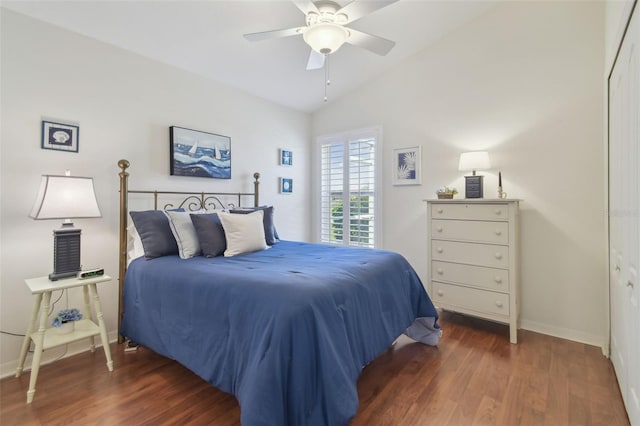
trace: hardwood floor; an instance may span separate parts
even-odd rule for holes
[[[438,347],[425,346],[403,337],[365,368],[358,383],[360,408],[351,425],[629,425],[612,367],[599,348],[521,330],[518,345],[510,345],[506,326],[445,312],[440,319],[444,334]],[[240,410],[234,397],[217,390],[182,366],[143,348],[136,352],[124,353],[122,347],[114,344],[112,348],[115,369],[112,374],[106,370],[103,351],[87,352],[41,367],[34,403],[25,404],[30,374],[0,380],[0,425],[77,425],[164,424],[239,425]]]

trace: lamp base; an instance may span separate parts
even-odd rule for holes
[[[465,176],[465,198],[483,198],[483,176],[479,175],[475,175],[471,176]]]
[[[77,271],[75,272],[56,273],[54,272],[49,274],[49,277],[48,275],[50,281],[56,281],[60,279],[68,278],[72,277],[76,277],[78,272]]]
[[[77,272],[81,270],[80,255],[81,230],[65,223],[62,228],[54,230],[54,270],[49,276],[50,281],[55,281],[61,278],[76,276]]]

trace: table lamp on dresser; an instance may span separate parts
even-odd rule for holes
[[[54,235],[54,271],[48,276],[51,281],[74,276],[81,270],[80,253],[81,230],[74,227],[71,219],[92,218],[101,217],[101,213],[97,202],[92,177],[70,176],[68,170],[64,176],[52,175],[43,175],[35,203],[29,216],[35,220],[56,219],[63,219],[62,227],[53,231]]]
[[[472,171],[472,176],[465,176],[465,198],[483,198],[483,175],[476,175],[476,170],[485,170],[490,168],[490,163],[488,151],[462,152],[459,161],[459,171]]]

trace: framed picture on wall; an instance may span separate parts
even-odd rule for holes
[[[43,120],[42,123],[42,141],[41,148],[55,150],[71,152],[79,152],[79,126],[75,125]]]
[[[291,194],[293,191],[293,179],[291,178],[280,178],[280,193],[285,194]]]
[[[392,180],[393,185],[421,185],[421,146],[407,148],[393,149]]]
[[[223,179],[231,179],[231,137],[201,131],[172,126],[170,126],[170,175],[180,176],[203,177]]]
[[[279,152],[279,164],[285,166],[292,166],[292,151],[284,149],[280,149]]]

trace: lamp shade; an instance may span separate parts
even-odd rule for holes
[[[329,54],[335,52],[342,46],[349,36],[349,32],[342,26],[331,23],[319,23],[310,27],[304,32],[303,37],[306,43],[314,50],[322,54]]]
[[[459,171],[467,171],[484,170],[490,168],[490,164],[489,155],[487,151],[477,151],[473,152],[465,152],[460,155],[459,164]]]
[[[38,220],[43,219],[56,219],[89,218],[101,217],[101,213],[96,199],[93,182],[93,178],[88,177],[43,175],[37,197],[35,203],[29,216],[34,219]]]

